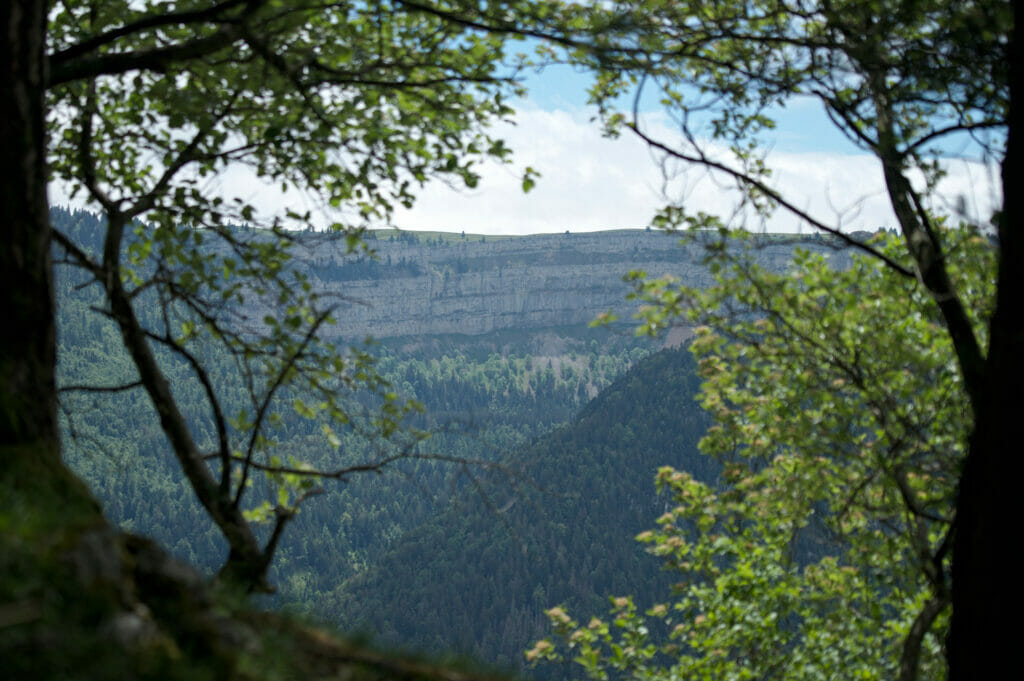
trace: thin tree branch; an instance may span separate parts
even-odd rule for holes
[[[877,155],[883,166],[883,172],[891,204],[901,227],[910,254],[917,266],[920,280],[940,310],[956,354],[973,413],[977,415],[981,408],[981,400],[984,390],[984,372],[985,358],[966,310],[950,277],[944,261],[944,254],[925,210],[902,170],[903,157],[897,153],[891,108],[886,95],[885,76],[879,73],[871,76],[880,140]]]
[[[933,596],[925,604],[914,620],[902,646],[898,676],[898,681],[917,681],[921,649],[924,638],[931,629],[938,615],[950,604],[949,596]]]
[[[911,154],[916,152],[919,148],[936,139],[947,135],[959,132],[971,132],[979,130],[1007,127],[1007,123],[1004,121],[984,121],[976,123],[967,123],[955,124],[935,130],[921,137],[905,148],[903,154]]]
[[[76,264],[85,269],[98,279],[100,280],[104,271],[101,265],[91,257],[74,242],[59,230],[53,229],[50,233],[53,240],[70,255],[74,258]]]
[[[185,474],[198,499],[222,532],[230,548],[226,571],[246,581],[248,587],[266,590],[265,572],[255,572],[251,569],[260,563],[262,552],[249,524],[240,511],[224,496],[194,441],[186,420],[180,410],[171,390],[169,382],[156,360],[145,332],[137,318],[121,281],[120,266],[120,247],[126,222],[123,215],[116,212],[108,215],[108,225],[104,248],[103,267],[106,275],[103,280],[110,306],[110,314],[120,328],[126,349],[130,354],[145,388],[159,417],[160,423]]]
[[[824,224],[782,197],[778,192],[761,181],[733,168],[704,156],[695,156],[682,152],[654,139],[642,131],[636,122],[626,124],[628,128],[648,145],[678,159],[710,168],[725,173],[743,184],[755,189],[802,220],[819,230],[831,234],[850,246],[866,253],[880,260],[896,272],[907,277],[916,277],[915,273],[872,246],[858,240],[836,228]]]
[[[102,386],[79,384],[74,384],[62,386],[57,389],[57,393],[76,392],[115,393],[128,391],[143,386],[141,379],[133,382],[125,384],[112,386]]]
[[[230,446],[227,430],[226,419],[208,373],[205,368],[192,353],[171,338],[169,334],[162,336],[147,333],[147,337],[162,343],[187,361],[195,373],[206,394],[212,412],[218,440],[218,450],[221,463],[221,470],[219,486],[221,495],[226,496],[230,491],[231,466],[230,453]]]
[[[165,193],[170,183],[180,170],[191,162],[198,159],[196,152],[201,143],[212,130],[228,113],[241,92],[237,91],[227,98],[221,110],[206,126],[200,127],[185,146],[177,155],[173,162],[169,164],[150,190],[124,211],[126,218],[132,219],[151,209],[156,203],[157,199]]]
[[[270,537],[264,547],[263,552],[264,569],[269,566],[272,560],[281,536],[288,522],[293,519],[299,507],[308,499],[323,493],[324,489],[314,489],[306,492],[299,496],[291,508],[285,508],[279,505],[275,509],[275,524]]]
[[[117,205],[99,186],[96,174],[95,160],[92,155],[93,124],[92,117],[97,114],[96,107],[96,94],[95,81],[91,79],[86,88],[85,104],[82,108],[80,122],[80,136],[78,152],[84,184],[90,193],[100,204],[109,215],[117,212]]]
[[[316,317],[299,345],[287,360],[282,365],[269,389],[264,396],[262,402],[258,407],[250,436],[241,476],[232,503],[234,507],[238,508],[243,495],[248,477],[250,465],[252,464],[260,431],[276,392],[285,384],[287,378],[295,364],[310,344],[315,340],[317,332],[333,311],[332,307],[322,312]]]
[[[373,473],[380,474],[391,464],[405,460],[423,460],[498,469],[505,472],[514,472],[514,470],[502,464],[485,459],[474,459],[442,454],[411,452],[410,448],[417,443],[413,442],[398,452],[375,460],[331,470],[267,464],[253,459],[248,465],[253,469],[272,474],[285,474],[324,479],[333,479],[346,483],[350,475],[362,473]],[[232,459],[237,462],[246,463],[245,457],[239,454],[233,454]],[[206,454],[204,458],[209,459],[218,458],[219,454]]]
[[[50,87],[106,75],[114,75],[135,71],[150,71],[165,73],[183,62],[203,57],[223,49],[235,42],[240,37],[240,26],[236,24],[222,24],[213,34],[166,47],[143,49],[131,52],[104,54],[98,56],[78,59],[55,65],[51,72],[49,83]]]

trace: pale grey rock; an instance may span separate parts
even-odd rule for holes
[[[692,286],[705,287],[713,279],[702,263],[705,250],[698,242],[680,246],[678,238],[657,232],[623,230],[591,233],[540,235],[516,237],[490,237],[483,241],[456,241],[438,244],[391,238],[379,232],[368,241],[375,252],[375,261],[364,255],[346,255],[344,239],[309,234],[295,246],[296,263],[310,273],[317,290],[337,300],[336,325],[324,331],[327,337],[351,339],[450,334],[478,335],[506,329],[532,329],[585,324],[608,310],[627,321],[637,310],[638,302],[625,300],[630,288],[622,276],[638,268],[653,277],[669,274]],[[794,242],[776,240],[759,247],[756,258],[762,266],[781,272],[792,259]],[[804,241],[800,245],[836,253],[819,242]]]

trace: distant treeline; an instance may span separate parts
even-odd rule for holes
[[[308,271],[322,281],[329,282],[365,280],[374,280],[417,277],[423,274],[424,270],[420,264],[406,257],[394,262],[389,254],[383,260],[367,258],[353,261],[339,263],[331,261],[310,264]]]

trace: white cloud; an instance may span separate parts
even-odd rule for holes
[[[608,140],[601,137],[597,124],[588,121],[586,115],[557,111],[526,110],[516,116],[516,126],[504,126],[497,131],[515,152],[514,166],[488,165],[482,169],[482,183],[477,189],[456,191],[441,184],[428,185],[412,210],[399,212],[394,221],[404,229],[436,229],[494,234],[576,231],[645,226],[659,204],[658,189],[661,179],[658,170],[645,146],[633,139]],[[521,189],[521,172],[528,165],[541,172],[541,178],[531,192],[524,195]]]
[[[440,184],[427,185],[413,209],[397,214],[395,224],[405,229],[432,229],[493,234],[514,234],[644,227],[668,198],[681,201],[690,210],[729,216],[737,202],[735,190],[725,178],[712,177],[703,168],[678,168],[667,184],[656,156],[638,139],[626,133],[618,141],[602,138],[598,125],[581,112],[526,110],[517,115],[517,125],[498,130],[515,151],[514,167],[485,167],[479,189],[457,191]],[[878,162],[866,154],[773,151],[769,158],[773,185],[796,206],[825,223],[850,231],[895,225]],[[951,209],[963,196],[971,218],[986,220],[998,201],[996,177],[980,164],[953,160],[947,164],[948,176],[940,185],[939,195],[950,198],[942,208]],[[808,226],[781,210],[767,223],[770,231],[809,231]],[[529,164],[543,174],[535,189],[525,196],[520,190],[520,171]],[[671,140],[671,131],[656,119],[651,128],[658,139]]]

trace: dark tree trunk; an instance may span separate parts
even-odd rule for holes
[[[0,254],[0,278],[7,301],[5,319],[0,335],[0,399],[2,406],[0,444],[39,443],[41,456],[55,457],[58,452],[54,379],[55,349],[54,312],[49,239],[49,223],[46,193],[45,138],[43,104],[44,82],[44,5],[39,2],[15,0],[5,5],[0,59],[4,76],[0,92],[0,137],[4,142],[4,152],[0,157],[4,169],[0,186],[0,227],[5,233]]]
[[[42,503],[48,489],[66,502],[85,501],[75,512],[90,508],[98,519],[98,508],[80,483],[61,463],[56,409],[55,368],[55,312],[50,249],[44,114],[46,4],[37,0],[9,0],[0,8],[3,35],[0,41],[0,140],[4,141],[0,162],[0,228],[4,235],[0,244],[0,287],[7,303],[0,330],[0,481],[12,492],[18,490],[27,498]]]
[[[1024,448],[1024,278],[1024,218],[1020,198],[1024,136],[1020,121],[1024,107],[1024,89],[1020,47],[1014,36],[1011,45],[1010,83],[1011,101],[1007,149],[1002,168],[1004,203],[998,232],[1000,254],[996,311],[990,323],[990,344],[986,362],[984,391],[959,489],[953,563],[953,616],[948,648],[951,681],[1009,678],[1019,672],[1019,643],[1015,642],[1019,619],[1020,581],[1019,566],[1011,556],[1020,540],[1020,481],[1014,471],[1021,470],[1020,458]],[[1020,3],[1014,3],[1015,26],[1023,11]]]

